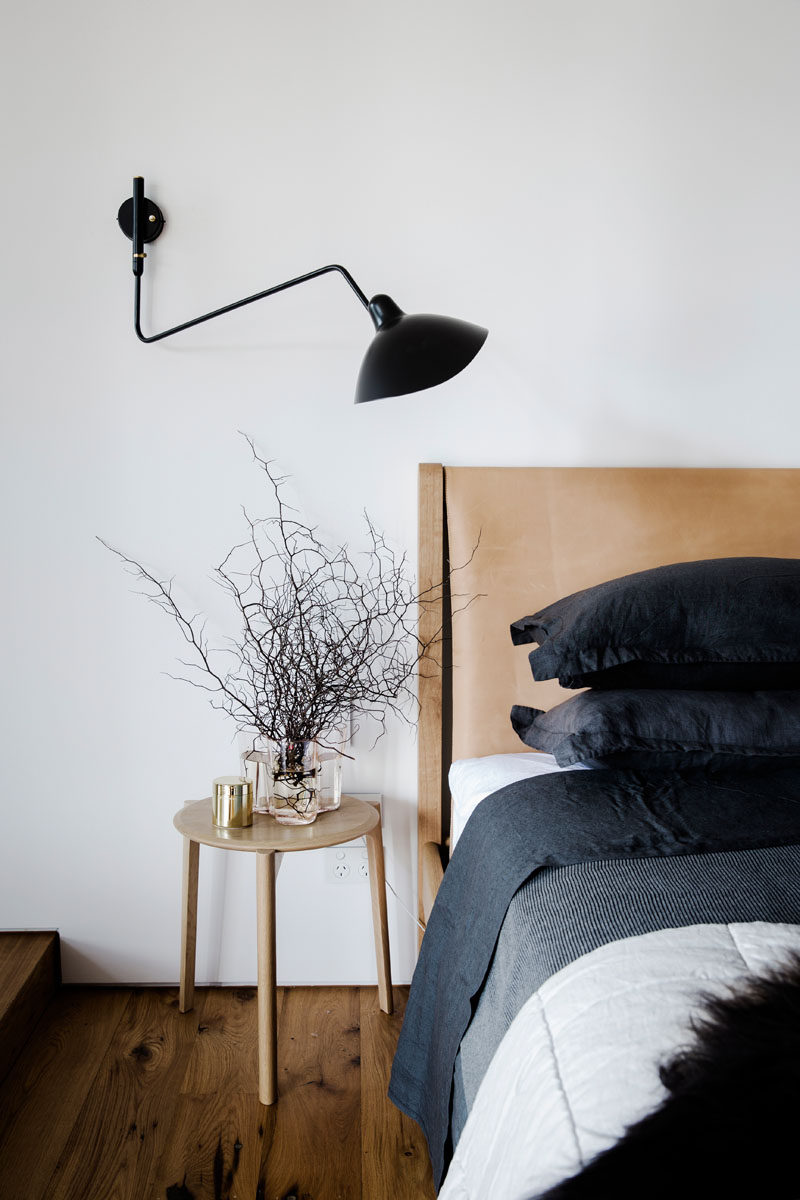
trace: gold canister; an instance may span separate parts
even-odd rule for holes
[[[239,828],[253,825],[253,793],[252,780],[239,776],[225,776],[214,779],[212,798],[212,818],[214,826],[230,828]]]

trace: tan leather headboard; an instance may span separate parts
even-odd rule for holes
[[[555,683],[533,683],[527,658],[530,647],[512,647],[508,624],[576,590],[634,571],[673,562],[740,555],[800,557],[800,469],[530,468],[443,468],[451,566],[458,568],[452,580],[452,592],[482,597],[453,618],[452,759],[525,749],[510,727],[509,712],[513,702],[547,708],[568,696]]]
[[[446,774],[452,759],[524,750],[510,726],[509,713],[513,702],[547,708],[570,695],[551,683],[533,683],[527,658],[529,648],[511,646],[509,623],[579,589],[638,570],[680,561],[742,555],[800,557],[800,469],[550,468],[459,468],[420,464],[418,584],[429,600],[420,611],[420,636],[436,643],[420,677],[418,803],[419,913],[426,920],[443,870],[441,854],[450,827]],[[470,596],[481,596],[452,620],[452,672],[447,667],[447,645],[437,641],[442,622],[439,583],[443,576],[445,522],[449,537],[450,563],[456,570],[452,578],[454,611]]]

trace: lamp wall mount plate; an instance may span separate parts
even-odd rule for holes
[[[164,229],[165,221],[162,210],[153,202],[145,197],[144,202],[144,217],[142,233],[142,242],[149,243],[157,239]],[[132,197],[125,200],[119,209],[117,219],[122,232],[131,240],[133,239],[134,227],[134,202]]]
[[[437,385],[455,376],[473,359],[485,342],[488,332],[485,328],[460,320],[431,314],[405,314],[389,296],[380,293],[369,300],[347,269],[338,264],[326,265],[158,333],[145,336],[141,328],[141,281],[146,257],[144,245],[156,240],[163,230],[165,221],[161,208],[144,195],[144,179],[136,176],[133,181],[133,194],[120,207],[117,220],[122,231],[132,242],[132,269],[134,277],[134,329],[138,338],[145,343],[155,342],[327,273],[340,273],[372,319],[376,334],[366,353],[358,378],[355,403],[423,390]]]

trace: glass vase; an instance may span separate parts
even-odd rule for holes
[[[239,746],[241,762],[241,774],[252,782],[253,794],[253,812],[269,814],[272,785],[272,744],[268,738],[251,732],[244,732],[239,735]]]
[[[269,812],[279,823],[294,825],[310,824],[316,819],[319,809],[320,774],[319,765],[319,750],[315,740],[283,739],[270,742],[271,770],[271,788]]]
[[[344,729],[336,729],[329,735],[324,735],[325,746],[319,750],[320,770],[320,785],[319,812],[337,810],[341,805],[343,754],[348,732]]]

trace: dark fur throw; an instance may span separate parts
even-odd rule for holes
[[[692,1023],[693,1043],[659,1071],[669,1094],[658,1109],[627,1129],[621,1140],[594,1159],[577,1175],[548,1190],[538,1200],[652,1200],[694,1198],[706,1200],[798,1200],[800,1196],[800,955],[770,975],[754,978],[730,996],[706,998],[702,1012]]]

